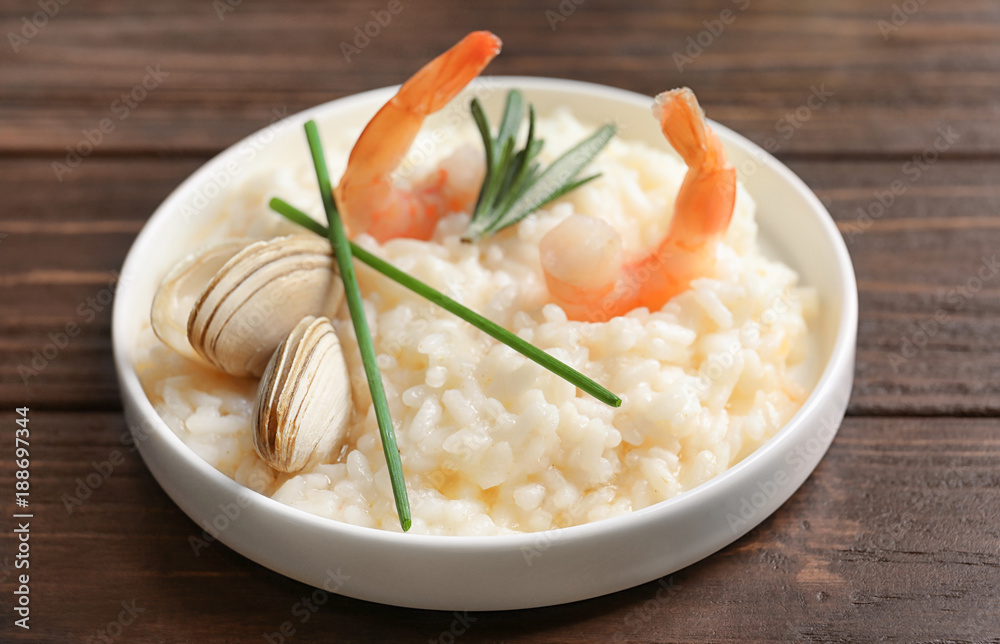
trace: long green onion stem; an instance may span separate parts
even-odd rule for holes
[[[316,172],[329,226],[326,232],[332,246],[344,287],[347,301],[368,383],[390,477],[397,512],[403,531],[408,531],[411,525],[410,510],[400,456],[370,332],[366,319],[359,287],[352,260],[352,250],[334,201],[332,188],[324,157],[316,123],[311,120],[304,125]]]
[[[459,303],[419,280],[407,274],[352,242],[348,245],[354,257],[403,286],[445,309],[574,385],[595,398],[613,407],[619,407],[622,401],[619,397],[593,380],[518,336]],[[328,230],[299,209],[278,198],[273,198],[270,202],[271,209],[292,221],[322,236],[328,236]]]

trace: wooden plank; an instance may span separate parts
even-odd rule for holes
[[[120,404],[110,348],[111,306],[117,276],[127,251],[143,223],[171,190],[203,161],[196,159],[158,160],[90,159],[61,183],[56,180],[47,159],[0,160],[0,183],[7,203],[0,231],[0,402],[60,409],[86,408],[117,409]]]
[[[1000,365],[1000,357],[991,341],[1000,331],[997,312],[1000,307],[1000,222],[995,214],[1000,206],[1000,173],[995,164],[979,162],[942,162],[926,164],[924,170],[910,159],[894,162],[791,162],[791,166],[823,199],[845,237],[859,282],[860,318],[857,371],[850,413],[995,414],[1000,406],[1000,390],[991,376]]]
[[[985,641],[1000,629],[997,589],[1000,566],[996,530],[1000,509],[996,471],[1000,442],[995,421],[971,419],[890,419],[849,417],[819,468],[793,498],[755,530],[726,549],[663,580],[597,599],[559,607],[509,613],[473,613],[466,616],[468,641],[592,641],[596,642],[845,641],[885,638],[907,641]],[[120,439],[126,428],[120,414],[32,413],[32,510],[32,630],[19,640],[52,642],[94,634],[118,618],[122,600],[144,610],[125,631],[127,641],[256,641],[290,621],[296,641],[366,641],[437,640],[458,617],[449,613],[391,608],[335,596],[319,596],[317,612],[294,607],[314,590],[260,567],[215,542],[195,554],[188,538],[201,532],[161,491],[140,460]],[[0,459],[0,487],[13,488],[12,459]],[[113,462],[110,473],[89,490],[79,482]],[[13,532],[0,533],[3,554],[12,552]],[[7,598],[15,590],[10,575],[0,585]],[[4,426],[14,425],[10,408],[0,414]],[[6,619],[0,638],[7,640],[14,631]],[[94,593],[94,574],[102,581]]]
[[[129,158],[88,159],[59,182],[51,166],[59,157],[0,159],[0,181],[6,190],[4,207],[0,230],[9,234],[33,234],[57,236],[94,232],[114,234],[125,233],[134,235],[159,204],[179,183],[207,160],[207,155],[193,158],[136,160]],[[0,261],[6,261],[6,254],[14,244],[7,239],[0,239]]]
[[[995,44],[1000,32],[1000,11],[971,0],[921,8],[893,24],[893,5],[827,0],[804,7],[790,1],[638,2],[627,5],[601,0],[579,5],[539,4],[526,0],[484,7],[433,0],[403,7],[384,27],[372,22],[379,8],[356,0],[330,6],[304,2],[240,4],[219,16],[211,3],[175,3],[158,9],[135,0],[113,0],[94,5],[67,4],[27,43],[0,47],[0,151],[66,155],[66,147],[86,149],[84,134],[107,119],[109,128],[93,154],[215,152],[268,123],[273,117],[356,92],[402,82],[420,61],[428,60],[470,30],[489,27],[505,39],[505,51],[489,69],[490,73],[569,77],[652,94],[677,85],[693,86],[712,116],[762,144],[773,138],[785,154],[919,153],[931,143],[939,128],[952,128],[961,135],[950,154],[1000,154],[995,68],[1000,60]],[[38,6],[25,0],[0,8],[0,22],[16,34]],[[832,93],[815,111],[814,89]],[[122,100],[145,81],[153,89],[135,91],[143,100]],[[147,65],[167,75],[158,80],[148,78]],[[366,41],[363,30],[378,34]]]
[[[994,377],[1000,360],[991,340],[1000,334],[1000,279],[993,277],[978,284],[978,272],[1000,249],[1000,228],[995,214],[1000,206],[1000,172],[993,163],[978,161],[940,161],[929,165],[914,181],[902,168],[913,160],[872,162],[795,161],[791,165],[824,200],[845,235],[859,280],[861,305],[858,364],[850,414],[994,414],[1000,412],[1000,385]],[[0,189],[11,196],[14,218],[0,222],[0,232],[13,231],[0,241],[0,403],[46,403],[61,408],[117,409],[119,404],[110,352],[110,309],[106,307],[113,279],[137,230],[163,197],[197,166],[198,159],[157,160],[90,159],[64,188],[57,189],[46,159],[24,161],[0,160]],[[82,332],[35,376],[20,369],[40,362],[34,352],[53,351],[51,334],[64,333],[67,324],[78,324]],[[898,180],[904,187],[882,213],[878,201]]]

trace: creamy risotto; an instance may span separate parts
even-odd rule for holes
[[[803,367],[808,351],[807,321],[817,308],[814,291],[798,286],[796,272],[760,253],[752,197],[740,187],[732,222],[719,248],[715,270],[657,311],[638,309],[604,323],[572,322],[549,298],[537,251],[543,235],[574,212],[604,219],[621,233],[626,253],[638,251],[663,236],[686,167],[674,154],[618,137],[591,164],[602,176],[508,229],[473,245],[459,241],[470,217],[459,212],[442,219],[431,242],[397,239],[380,246],[367,235],[354,240],[393,264],[507,328],[611,389],[624,400],[620,409],[608,407],[461,320],[360,264],[358,274],[400,449],[413,515],[412,532],[441,535],[492,535],[567,527],[627,513],[673,497],[706,481],[740,461],[774,434],[798,410],[812,383]],[[354,409],[345,446],[323,462],[292,475],[272,471],[254,452],[250,424],[257,380],[237,378],[206,369],[168,349],[149,329],[143,333],[137,366],[147,394],[168,426],[201,457],[241,484],[302,510],[351,524],[400,531],[375,418],[347,305],[326,313],[335,323],[351,375]],[[262,238],[302,231],[268,210],[267,201],[276,194],[322,218],[317,186],[306,157],[299,165],[236,185],[209,239],[239,236]],[[482,174],[481,148],[461,147],[477,137],[470,125],[438,134],[410,170],[413,178],[444,163],[450,181],[476,185]],[[539,121],[547,162],[593,130],[564,112]],[[352,138],[326,144],[333,175],[342,172]]]

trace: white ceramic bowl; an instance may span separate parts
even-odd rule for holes
[[[298,114],[229,148],[195,172],[166,199],[141,231],[125,262],[114,307],[113,344],[125,413],[144,461],[169,496],[196,522],[237,552],[286,576],[356,598],[409,607],[450,610],[496,610],[545,606],[590,598],[647,582],[696,562],[739,538],[781,506],[810,474],[832,441],[845,411],[853,377],[857,323],[857,291],[852,265],[842,239],[823,205],[798,177],[759,147],[725,127],[713,124],[757,205],[761,235],[777,255],[800,272],[803,283],[818,289],[821,314],[814,330],[821,370],[817,386],[797,414],[765,445],[720,476],[674,498],[627,515],[580,526],[517,536],[449,537],[402,534],[354,526],[309,514],[247,490],[203,461],[162,422],[144,393],[132,363],[138,334],[147,317],[159,276],[200,238],[199,228],[221,200],[219,185],[293,158],[308,158],[301,124],[315,118],[325,133],[363,125],[396,89],[385,88],[327,103]],[[581,120],[597,123],[615,119],[623,136],[668,147],[650,113],[651,97],[582,82],[526,77],[492,77],[473,85],[488,107],[498,106],[508,88],[520,88],[542,116],[560,104],[568,106]],[[437,119],[453,118],[457,111],[446,109]],[[248,152],[266,146],[266,154]]]

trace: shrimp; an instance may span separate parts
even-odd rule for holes
[[[351,152],[346,169],[334,193],[351,237],[366,231],[381,242],[396,237],[429,239],[441,217],[450,212],[462,209],[475,194],[449,195],[447,188],[447,170],[440,168],[427,185],[411,190],[396,186],[392,176],[414,141],[426,116],[441,109],[478,75],[499,52],[502,44],[498,37],[487,31],[478,31],[469,34],[450,49],[427,64],[403,84],[395,96],[380,109],[364,129]]]
[[[681,88],[662,93],[655,98],[653,114],[660,122],[662,132],[687,165],[688,169],[675,201],[674,214],[666,234],[655,248],[629,260],[623,258],[621,237],[608,223],[583,215],[572,215],[546,234],[540,242],[540,256],[545,279],[550,293],[571,320],[606,321],[642,306],[657,311],[670,299],[688,288],[692,280],[709,273],[714,266],[715,244],[727,230],[734,210],[736,193],[736,175],[718,138],[705,121],[704,115],[691,89]]]

